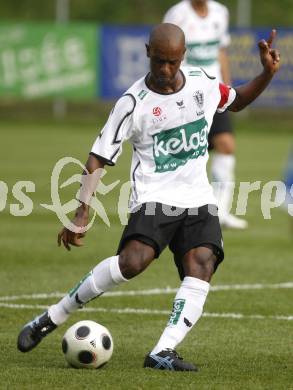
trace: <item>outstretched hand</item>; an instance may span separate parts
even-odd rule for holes
[[[275,29],[273,29],[270,34],[270,37],[266,40],[262,39],[258,44],[259,49],[260,53],[261,62],[264,68],[264,70],[272,74],[276,73],[279,69],[280,65],[280,54],[277,49],[272,49],[272,45],[277,33]]]
[[[75,246],[78,247],[83,246],[82,238],[86,235],[85,234],[84,227],[87,226],[88,220],[88,215],[87,213],[83,213],[81,212],[76,215],[72,222],[75,227],[73,231],[65,227],[59,232],[57,241],[59,247],[63,243],[64,247],[69,251],[71,250],[71,246]],[[80,233],[79,230],[79,226],[80,228]]]

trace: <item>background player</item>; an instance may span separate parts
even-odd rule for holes
[[[290,218],[290,222],[291,234],[292,236],[293,230],[293,208],[292,210],[293,204],[293,145],[291,145],[291,147],[289,151],[288,158],[284,174],[284,182],[286,186],[286,196],[285,201],[283,204],[283,208],[287,210]]]
[[[230,42],[230,37],[228,32],[229,18],[229,14],[228,10],[224,5],[212,0],[184,0],[170,8],[164,17],[164,21],[178,25],[185,33],[187,49],[184,62],[188,65],[202,67],[209,75],[217,77],[227,85],[231,85],[229,63],[226,49]],[[213,122],[209,135],[209,147],[214,150],[211,163],[211,179],[214,184],[215,193],[218,200],[219,212],[219,216],[221,225],[229,228],[242,229],[247,228],[247,222],[231,214],[230,211],[234,187],[232,183],[234,181],[235,159],[235,141],[228,112],[222,114],[216,113]]]
[[[207,180],[206,165],[208,159],[207,146],[207,134],[215,111],[229,109],[237,112],[253,101],[266,87],[279,67],[279,54],[270,47],[276,34],[274,30],[267,42],[263,40],[259,44],[261,60],[263,67],[262,73],[250,82],[234,90],[209,77],[197,67],[192,71],[180,67],[185,51],[184,35],[180,27],[170,24],[160,24],[152,30],[146,55],[150,58],[150,72],[143,78],[137,81],[118,101],[101,133],[94,144],[86,165],[87,171],[92,175],[84,175],[79,207],[73,221],[74,229],[63,228],[58,237],[59,245],[63,244],[69,251],[71,245],[80,246],[89,217],[89,204],[97,184],[96,172],[106,164],[114,166],[122,149],[122,142],[127,139],[132,143],[134,152],[131,166],[132,188],[132,213],[122,236],[117,254],[102,261],[89,273],[60,301],[25,326],[18,336],[18,348],[23,352],[29,352],[49,333],[66,321],[70,314],[94,298],[143,272],[167,245],[181,261],[184,278],[175,298],[170,319],[157,344],[145,359],[144,366],[156,369],[184,371],[195,371],[196,367],[180,358],[175,349],[200,318],[209,289],[209,282],[218,265],[223,259],[223,254],[220,225],[214,207],[215,201],[212,189]]]

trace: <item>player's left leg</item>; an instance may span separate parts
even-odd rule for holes
[[[168,323],[157,344],[150,354],[145,358],[145,366],[154,368],[174,370],[183,370],[193,371],[197,369],[193,364],[187,363],[180,359],[175,351],[176,346],[184,339],[187,334],[201,317],[203,309],[209,290],[209,282],[218,265],[224,258],[222,235],[217,212],[217,207],[214,205],[208,205],[197,208],[188,210],[188,214],[180,228],[178,229],[169,246],[174,255],[175,262],[179,272],[182,283],[175,297],[173,304],[173,309]]]
[[[146,356],[145,367],[164,369],[188,371],[195,371],[198,369],[192,364],[186,362],[179,358],[175,350],[178,344],[181,343],[187,334],[201,317],[203,311],[203,307],[209,291],[209,282],[214,272],[217,261],[216,257],[212,249],[205,247],[199,247],[191,250],[186,253],[182,260],[182,264],[185,276],[173,302],[173,309],[168,323],[157,344],[150,354]]]

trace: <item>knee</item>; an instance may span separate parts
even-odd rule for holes
[[[216,262],[217,260],[211,248],[201,247],[192,250],[183,258],[183,262],[184,272],[186,276],[190,276],[198,278],[209,282],[215,270]]]
[[[122,274],[126,279],[130,279],[134,277],[144,271],[152,261],[155,256],[154,249],[138,241],[133,240],[127,243],[125,247],[121,252],[119,256],[119,266]]]
[[[213,142],[214,148],[218,153],[225,154],[234,154],[235,152],[235,141],[234,137],[231,133],[225,132],[221,133],[214,138]]]
[[[207,273],[209,272],[213,273],[216,259],[211,250],[210,253],[199,253],[195,259],[194,260],[197,265],[202,271]]]

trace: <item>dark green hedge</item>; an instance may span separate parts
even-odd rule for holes
[[[160,21],[162,16],[167,9],[177,2],[172,0],[124,0],[120,1],[108,0],[70,0],[70,15],[71,19],[96,21],[100,23],[117,23],[124,24],[128,23],[137,24],[143,24],[156,23]],[[2,0],[0,18],[3,20],[19,21],[36,20],[51,20],[55,18],[55,6],[56,0],[43,1],[37,0]],[[252,26],[282,26],[293,27],[293,0],[267,0],[263,1],[259,0],[251,0],[252,6]],[[231,15],[231,26],[235,25],[236,21],[236,14],[237,0],[222,0],[222,3],[229,7]]]

